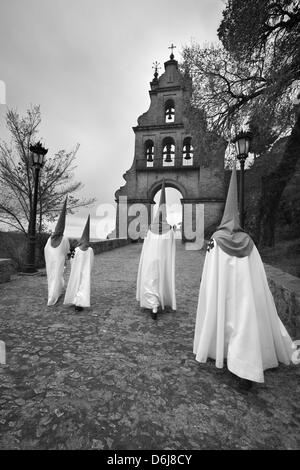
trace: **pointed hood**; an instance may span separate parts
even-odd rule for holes
[[[65,227],[66,214],[67,206],[67,196],[64,202],[63,207],[59,216],[54,232],[51,236],[51,246],[55,248],[60,244],[64,233]]]
[[[165,180],[163,179],[162,183],[160,199],[159,206],[155,217],[151,225],[150,224],[150,229],[153,233],[158,234],[163,234],[169,231],[172,227],[168,224],[167,220],[166,205],[165,183]]]
[[[224,211],[221,222],[216,232],[212,236],[224,252],[232,256],[241,257],[249,256],[254,244],[250,236],[241,228],[239,220],[237,189],[237,179],[235,163],[234,163]]]
[[[89,240],[90,242],[90,215],[88,215],[87,221],[85,226],[81,237],[77,245],[82,251],[86,251],[89,247],[90,245]]]

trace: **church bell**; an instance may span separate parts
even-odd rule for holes
[[[169,108],[167,116],[168,120],[171,120],[173,115],[172,110],[173,109]]]
[[[165,162],[170,163],[172,162],[171,153],[171,144],[167,144],[166,146],[166,150],[165,154],[166,154]]]
[[[191,150],[191,145],[189,144],[187,144],[184,149],[185,156],[184,157],[185,160],[190,160],[192,158],[190,154]]]
[[[153,159],[152,154],[148,154],[147,158],[147,162],[153,162]]]
[[[153,162],[153,155],[152,151],[153,152],[151,147],[150,146],[147,150],[147,162]]]

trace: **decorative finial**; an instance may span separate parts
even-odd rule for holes
[[[157,79],[158,75],[158,69],[160,69],[161,68],[159,63],[156,60],[153,64],[154,74],[155,79]]]
[[[171,60],[175,59],[174,58],[173,49],[177,47],[172,43],[171,46],[167,47],[172,50],[170,57]]]

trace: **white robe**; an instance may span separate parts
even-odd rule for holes
[[[91,275],[94,258],[94,254],[93,250],[90,246],[86,251],[82,251],[78,246],[75,250],[74,258],[71,258],[71,271],[65,296],[64,304],[72,304],[76,306],[86,307],[90,307],[90,297]]]
[[[176,311],[175,281],[175,262],[176,242],[173,229],[161,235],[155,234],[149,230],[143,244],[139,265],[137,281],[137,288],[136,297],[139,302],[141,307],[150,309],[161,306],[163,310],[165,306],[169,306]]]
[[[63,276],[66,257],[70,250],[69,241],[67,237],[63,236],[60,244],[55,248],[51,246],[51,237],[48,239],[44,249],[48,286],[48,306],[53,305],[57,302],[59,298],[62,293],[64,286],[64,280]]]
[[[224,364],[224,358],[227,358],[227,367],[233,373],[242,378],[257,382],[264,382],[264,369],[278,367],[278,361],[288,365],[294,350],[290,336],[279,318],[272,295],[269,288],[263,264],[257,248],[254,246],[249,256],[238,258],[227,254],[214,242],[214,247],[206,255],[200,287],[195,330],[193,351],[198,362],[206,362],[208,357],[215,359],[217,368],[222,368]]]

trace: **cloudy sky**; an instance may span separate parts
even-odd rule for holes
[[[0,0],[0,79],[6,83],[6,102],[8,107],[16,108],[23,114],[30,104],[40,104],[42,115],[40,135],[51,153],[63,149],[70,150],[80,143],[77,159],[76,179],[85,184],[81,195],[98,198],[94,207],[79,211],[77,215],[68,218],[68,235],[76,236],[80,235],[86,215],[90,210],[93,220],[93,237],[99,236],[104,227],[95,216],[100,203],[113,204],[115,191],[125,183],[122,176],[132,163],[134,147],[134,134],[131,127],[137,125],[137,117],[149,108],[149,83],[153,76],[152,64],[156,60],[163,66],[170,53],[168,47],[172,42],[176,45],[175,58],[180,61],[180,51],[193,40],[200,43],[217,41],[216,31],[220,21],[224,2],[220,0],[109,0]],[[4,121],[6,107],[2,105],[0,109],[0,138],[7,139]],[[112,221],[106,220],[106,230],[111,229]],[[169,193],[173,204],[176,197]]]

